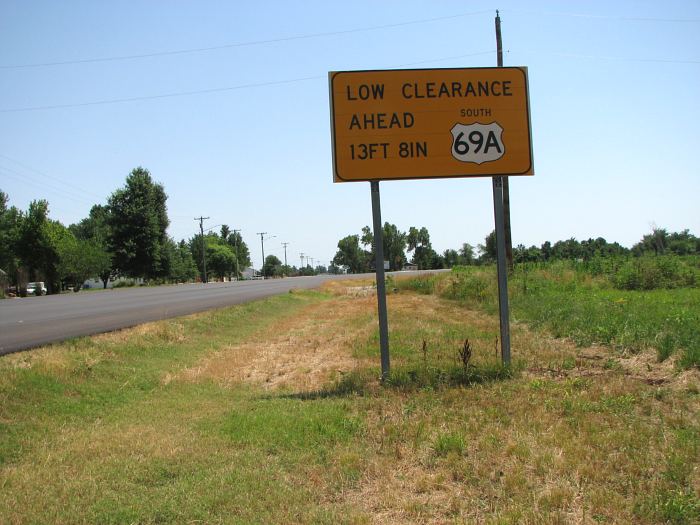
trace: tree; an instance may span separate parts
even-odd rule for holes
[[[59,260],[57,267],[59,278],[63,287],[71,285],[76,292],[80,290],[86,280],[100,274],[106,268],[111,268],[111,257],[100,245],[91,240],[77,239],[70,230],[57,223],[55,228],[54,239]]]
[[[439,256],[435,252],[432,247],[428,230],[424,226],[419,229],[414,227],[410,227],[408,234],[406,238],[408,251],[413,251],[412,263],[418,266],[418,270],[433,269]]]
[[[190,239],[189,244],[190,251],[194,260],[198,272],[200,276],[201,281],[204,282],[203,250],[203,246],[205,246],[207,250],[207,267],[208,273],[211,269],[211,264],[209,260],[209,247],[215,245],[224,244],[217,233],[209,232],[205,234],[203,243],[201,234],[196,234]]]
[[[385,259],[389,260],[390,270],[401,270],[406,262],[406,257],[405,252],[407,244],[407,233],[399,231],[396,225],[385,222],[383,229],[383,246]]]
[[[214,242],[210,239],[207,239],[207,263],[208,269],[221,279],[229,275],[234,271],[235,265],[235,258],[233,252],[227,244],[223,242]]]
[[[335,266],[347,268],[349,273],[362,273],[367,271],[367,258],[366,253],[360,248],[360,237],[357,235],[350,235],[345,237],[338,242],[338,251],[332,260]]]
[[[197,274],[197,267],[193,258],[189,247],[185,241],[181,239],[180,243],[176,243],[172,240],[168,238],[167,248],[170,252],[169,259],[171,261],[169,278],[175,282],[188,282],[194,280]]]
[[[232,247],[237,263],[236,271],[238,271],[238,279],[242,276],[242,271],[251,266],[250,253],[248,246],[243,240],[240,232],[234,232],[227,235],[226,242]],[[223,232],[223,225],[222,227],[222,234]]]
[[[22,212],[13,206],[9,208],[7,207],[8,197],[4,192],[0,191],[0,269],[6,272],[11,283],[16,284],[17,272],[20,263],[17,248],[20,232],[20,223],[22,219]]]
[[[221,239],[225,242],[227,242],[229,237],[231,233],[231,231],[228,225],[224,224],[222,225],[221,226],[220,233]]]
[[[493,262],[497,260],[497,252],[496,233],[494,229],[493,231],[486,236],[484,244],[478,246],[480,253],[480,260],[487,263],[489,262]]]
[[[106,206],[98,205],[94,205],[91,209],[88,217],[76,224],[69,226],[70,230],[79,241],[88,241],[90,244],[90,249],[95,260],[96,273],[88,277],[96,275],[102,280],[104,289],[106,289],[109,279],[115,277],[115,271],[113,270],[112,255],[109,251],[108,241],[109,237],[108,210]]]
[[[166,205],[167,196],[162,185],[154,183],[148,170],[138,167],[127,177],[125,187],[114,192],[108,200],[109,249],[113,255],[114,266],[119,272],[132,277],[150,279],[168,276],[169,267],[166,230],[169,224]]]
[[[49,293],[56,291],[58,277],[56,265],[59,259],[51,234],[52,230],[48,218],[48,202],[45,200],[31,201],[28,211],[20,221],[16,247],[16,251],[21,263],[28,269],[30,280],[41,280],[36,277],[42,275]]]
[[[467,243],[463,243],[463,244],[459,251],[459,255],[460,259],[459,264],[465,265],[469,265],[474,264],[475,256],[474,247]]]
[[[552,257],[552,246],[550,241],[546,241],[541,245],[540,250],[541,253],[544,260],[547,261]]]
[[[460,264],[460,259],[459,254],[456,250],[452,249],[448,249],[443,252],[443,259],[446,267],[451,268]]]
[[[265,259],[264,266],[263,264],[262,272],[265,277],[282,276],[283,272],[283,266],[282,262],[279,258],[274,255],[268,255]]]
[[[555,259],[563,259],[567,260],[584,259],[584,251],[580,243],[573,237],[565,241],[557,241],[552,247],[551,257]]]
[[[524,244],[520,244],[515,247],[514,252],[514,258],[515,262],[519,263],[532,262],[536,262],[542,260],[542,255],[540,249],[535,246],[534,245],[528,248],[523,245]]]
[[[644,235],[641,241],[633,246],[632,252],[637,256],[652,252],[656,255],[661,255],[669,252],[678,255],[688,255],[700,252],[700,240],[690,233],[688,229],[678,232],[669,233],[666,229],[654,227],[651,234]]]

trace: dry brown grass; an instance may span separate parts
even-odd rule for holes
[[[175,379],[187,381],[213,380],[222,385],[231,386],[241,382],[253,383],[267,389],[284,389],[305,392],[317,390],[342,375],[364,364],[352,355],[353,342],[359,338],[367,338],[375,327],[375,323],[368,315],[376,305],[372,298],[356,295],[353,288],[344,287],[335,290],[336,297],[323,303],[310,305],[277,325],[274,334],[262,333],[242,343],[223,347],[206,357],[194,366],[183,370],[177,377],[167,376],[163,379],[166,383]]]

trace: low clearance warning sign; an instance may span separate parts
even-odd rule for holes
[[[334,182],[428,178],[534,175],[532,156],[527,70],[523,67],[488,68],[351,71],[329,73]]]

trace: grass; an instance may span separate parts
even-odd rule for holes
[[[0,523],[542,523],[692,523],[700,520],[700,399],[698,374],[692,370],[679,374],[652,358],[638,371],[626,357],[598,348],[581,348],[519,325],[513,326],[514,367],[501,368],[494,343],[499,321],[492,315],[433,296],[402,292],[389,295],[392,375],[385,385],[380,384],[374,296],[345,292],[346,284],[320,292],[297,292],[251,304],[159,323],[0,358]],[[472,355],[466,361],[460,354],[467,338]],[[662,370],[665,381],[646,381]]]
[[[603,344],[621,351],[638,352],[647,348],[655,348],[660,362],[675,354],[679,355],[678,365],[683,368],[700,367],[700,288],[695,287],[636,291],[615,289],[608,278],[594,275],[562,264],[553,264],[536,268],[521,266],[509,282],[510,299],[513,319],[526,322],[532,327],[544,329],[556,337],[568,337],[580,345]],[[495,272],[493,268],[471,268],[461,268],[451,274],[417,278],[399,283],[400,288],[416,290],[420,293],[434,293],[492,313],[497,313],[497,296]]]

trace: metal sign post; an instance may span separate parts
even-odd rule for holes
[[[390,369],[389,347],[388,334],[388,321],[386,301],[385,273],[384,268],[383,239],[383,232],[381,218],[379,183],[378,181],[370,181],[373,219],[376,275],[379,327],[382,381],[385,381],[388,377]]]
[[[504,177],[493,177],[493,190],[494,212],[496,231],[497,257],[498,290],[499,294],[499,306],[501,349],[502,363],[507,366],[510,366],[510,345],[509,312],[507,278],[506,260],[505,237],[504,211],[503,200],[503,181]]]

